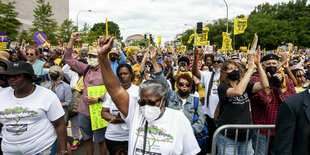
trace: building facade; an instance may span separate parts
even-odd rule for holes
[[[20,26],[20,31],[24,29],[25,30],[27,30],[32,27],[32,23],[34,20],[34,11],[33,11],[37,6],[37,0],[2,0],[2,2],[6,3],[11,2],[15,2],[14,7],[15,5],[15,11],[19,13],[17,19],[22,23]],[[57,21],[58,25],[60,25],[62,24],[64,20],[69,18],[69,0],[45,0],[45,2],[49,2],[52,7],[52,11],[54,15],[51,17]]]

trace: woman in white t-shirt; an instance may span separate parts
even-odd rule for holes
[[[109,122],[106,131],[105,136],[106,140],[106,145],[109,152],[109,154],[113,155],[122,152],[126,154],[127,154],[128,146],[129,129],[125,122],[124,121],[120,116],[120,112],[116,106],[111,99],[110,95],[108,93],[103,101],[101,115],[103,119],[107,120]],[[130,94],[136,98],[138,98],[139,91],[139,87],[131,83],[133,81],[135,76],[130,65],[128,64],[120,64],[117,69],[116,72],[122,87]]]
[[[114,103],[121,112],[121,114],[129,128],[129,144],[128,154],[177,154],[190,155],[197,154],[200,150],[189,121],[182,112],[165,107],[167,100],[166,96],[168,91],[164,84],[158,80],[150,80],[141,84],[139,90],[140,100],[138,101],[123,88],[113,73],[108,60],[108,54],[112,47],[114,38],[108,37],[101,37],[98,41],[98,50],[101,72],[102,70],[102,77],[106,87]],[[153,62],[156,62],[156,48],[152,46],[149,47],[151,57]],[[160,70],[157,63],[153,63],[154,67]]]
[[[55,155],[57,149],[59,154],[68,154],[66,146],[66,128],[63,116],[64,116],[64,111],[58,98],[52,91],[37,85],[34,85],[33,82],[38,80],[37,76],[35,75],[31,64],[19,61],[9,64],[6,72],[0,73],[0,77],[6,79],[11,87],[6,91],[0,94],[1,101],[0,108],[0,128],[3,135],[2,150],[4,154],[48,154]],[[57,147],[57,142],[58,144],[58,150]]]

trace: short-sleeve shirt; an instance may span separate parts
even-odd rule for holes
[[[112,124],[114,123],[108,123],[107,130],[106,128],[105,138],[109,139],[107,140],[120,141],[128,141],[129,134],[129,130],[127,125],[125,124],[127,123]],[[107,108],[109,108],[109,113],[114,116],[117,116],[120,112],[112,100],[110,95],[107,93],[103,102],[102,107]],[[139,87],[135,85],[132,84],[126,91],[133,96],[135,96],[136,99],[134,100],[138,100],[139,91]]]
[[[0,93],[1,102],[0,107],[0,123],[3,125],[2,130],[3,138],[1,146],[4,154],[37,154],[41,152],[51,146],[55,141],[57,137],[55,129],[51,122],[58,119],[64,115],[64,111],[58,98],[53,92],[43,87],[36,85],[36,88],[34,92],[28,96],[23,98],[16,98],[14,95],[14,90],[11,88],[7,91]]]
[[[227,90],[233,87],[227,84],[223,83],[219,85],[218,89],[218,93],[220,101],[220,113],[218,119],[220,127],[221,125],[230,124],[251,124],[250,109],[250,104],[249,95],[252,95],[252,91],[254,84],[255,83],[248,83],[247,87],[245,91],[242,95],[238,97],[228,98],[227,95]],[[238,136],[238,140],[245,140],[246,135],[246,129],[245,131],[241,130],[239,130]],[[227,137],[232,138],[236,137],[235,136],[235,130],[228,130],[228,132]]]
[[[148,124],[146,148],[146,154],[160,154],[164,155],[169,154],[176,154],[191,155],[199,153],[200,149],[194,134],[193,130],[189,121],[183,113],[179,111],[168,108],[167,107],[162,117],[149,123]],[[138,154],[142,153],[143,148],[144,134],[144,128],[146,120],[141,111],[139,105],[135,99],[130,96],[128,114],[126,118],[123,114],[122,116],[129,127],[129,145],[128,154]]]

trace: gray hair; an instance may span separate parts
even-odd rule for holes
[[[57,80],[63,80],[64,76],[64,73],[62,69],[58,66],[54,66],[50,67],[50,69],[48,75],[49,79],[51,79],[50,75],[53,73],[58,74],[59,74],[59,76]]]
[[[164,84],[164,83],[157,79],[152,79],[154,80],[148,80],[142,83],[139,88],[139,93],[141,96],[141,92],[148,91],[152,91],[161,97],[161,98],[167,95],[168,91],[168,90]]]

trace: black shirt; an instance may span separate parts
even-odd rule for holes
[[[247,87],[245,91],[242,95],[238,97],[228,98],[226,93],[229,88],[233,87],[229,85],[223,83],[219,85],[218,89],[218,93],[220,101],[220,111],[218,119],[220,127],[221,125],[230,124],[251,124],[250,109],[250,104],[249,95],[252,95],[252,91],[254,84],[255,83],[248,83]],[[241,141],[246,139],[246,130],[239,130],[238,133],[238,140],[242,140]],[[233,130],[228,130],[227,135],[228,138],[235,139],[235,129],[231,129]]]

